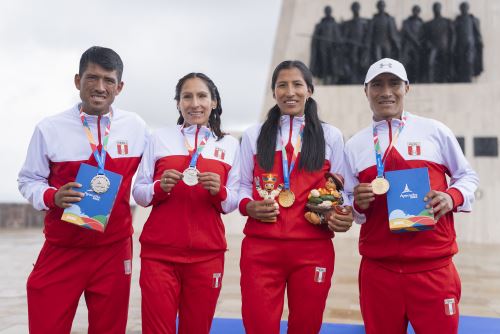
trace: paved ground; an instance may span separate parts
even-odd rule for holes
[[[43,242],[43,236],[40,229],[13,230],[0,230],[0,323],[0,334],[8,334],[27,333],[26,280]],[[460,253],[455,259],[462,277],[463,289],[462,293],[461,310],[463,315],[494,317],[500,317],[500,256],[499,258],[500,246],[481,246],[470,244],[462,244]],[[357,231],[356,227],[350,236],[339,236],[335,238],[336,262],[333,286],[324,315],[324,321],[340,323],[361,323],[357,291],[357,270],[359,258],[355,236]],[[239,248],[242,238],[240,234],[242,222],[238,216],[232,216],[227,220],[229,251],[226,257],[226,265],[224,282],[216,313],[216,317],[239,318],[241,305],[239,287]],[[140,292],[138,281],[140,267],[138,259],[139,245],[136,243],[128,327],[128,333],[140,333]],[[73,325],[73,333],[86,333],[87,324],[86,315],[86,308],[82,300]],[[135,221],[143,221],[147,211],[139,211]],[[136,229],[140,231],[140,223]],[[285,309],[284,318],[288,314]]]

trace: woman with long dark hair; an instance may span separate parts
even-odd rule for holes
[[[177,126],[159,129],[151,135],[139,168],[133,191],[134,198],[139,205],[153,207],[140,237],[141,247],[141,272],[140,281],[142,296],[142,333],[176,333],[176,317],[179,316],[178,333],[209,333],[222,282],[224,265],[224,253],[227,248],[221,214],[233,211],[237,205],[239,181],[239,143],[235,138],[223,133],[220,127],[222,110],[220,95],[213,81],[202,73],[190,73],[179,80],[175,94],[179,116]]]
[[[264,123],[247,130],[243,136],[241,148],[241,180],[239,200],[239,211],[248,218],[244,229],[245,237],[243,241],[240,261],[243,322],[247,333],[277,334],[283,309],[285,289],[287,291],[289,312],[288,333],[318,333],[321,327],[323,313],[333,273],[334,261],[333,232],[346,232],[351,226],[353,219],[351,212],[345,215],[328,212],[325,216],[328,224],[314,226],[304,218],[306,204],[311,189],[320,188],[325,184],[325,173],[340,174],[343,170],[343,141],[341,133],[337,128],[321,122],[318,116],[317,105],[312,96],[314,89],[311,72],[301,61],[284,61],[277,66],[273,73],[271,87],[276,104],[269,112]]]

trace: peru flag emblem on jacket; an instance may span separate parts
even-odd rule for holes
[[[121,141],[117,141],[117,151],[118,155],[127,155],[128,153],[128,142],[123,140]]]
[[[408,145],[408,155],[415,156],[420,156],[421,154],[421,146],[419,142],[409,142]]]
[[[215,158],[222,159],[220,160],[224,160],[225,154],[225,150],[222,149],[218,147],[215,147],[214,154]]]

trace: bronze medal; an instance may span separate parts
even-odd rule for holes
[[[386,193],[389,190],[390,186],[389,182],[383,177],[376,177],[371,183],[372,189],[374,194],[378,195],[382,195]]]
[[[287,208],[292,206],[295,200],[295,196],[293,192],[290,190],[284,190],[280,192],[278,197],[278,201],[281,206]]]

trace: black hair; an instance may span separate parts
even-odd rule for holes
[[[118,82],[122,82],[121,81],[123,70],[123,63],[119,55],[112,49],[98,46],[92,46],[83,53],[80,59],[79,71],[79,75],[82,76],[86,69],[89,63],[93,63],[100,66],[106,70],[111,71],[116,70]]]
[[[221,117],[222,111],[221,100],[219,92],[216,85],[214,83],[209,77],[202,73],[193,72],[186,75],[179,80],[176,86],[175,95],[174,99],[178,102],[180,101],[180,96],[182,88],[185,82],[189,79],[198,78],[204,81],[208,88],[211,95],[211,99],[216,101],[216,107],[211,111],[208,122],[210,130],[216,135],[218,141],[219,140],[222,139],[225,134],[221,129]],[[184,119],[182,115],[179,109],[179,117],[176,124],[180,125],[184,123]]]
[[[317,104],[313,98],[309,97],[306,101],[304,110],[305,120],[305,124],[303,136],[302,147],[298,164],[298,168],[310,171],[320,170],[323,165],[325,158],[325,143],[324,132],[322,126],[322,122],[319,118]],[[277,104],[268,111],[266,122],[262,125],[259,136],[257,140],[257,161],[260,167],[267,171],[271,171],[273,167],[277,136],[280,123],[281,112]],[[301,73],[309,91],[313,93],[314,89],[312,73],[303,62],[296,60],[287,60],[279,64],[275,69],[272,76],[271,88],[274,93],[277,78],[281,70],[288,69],[297,68]]]

